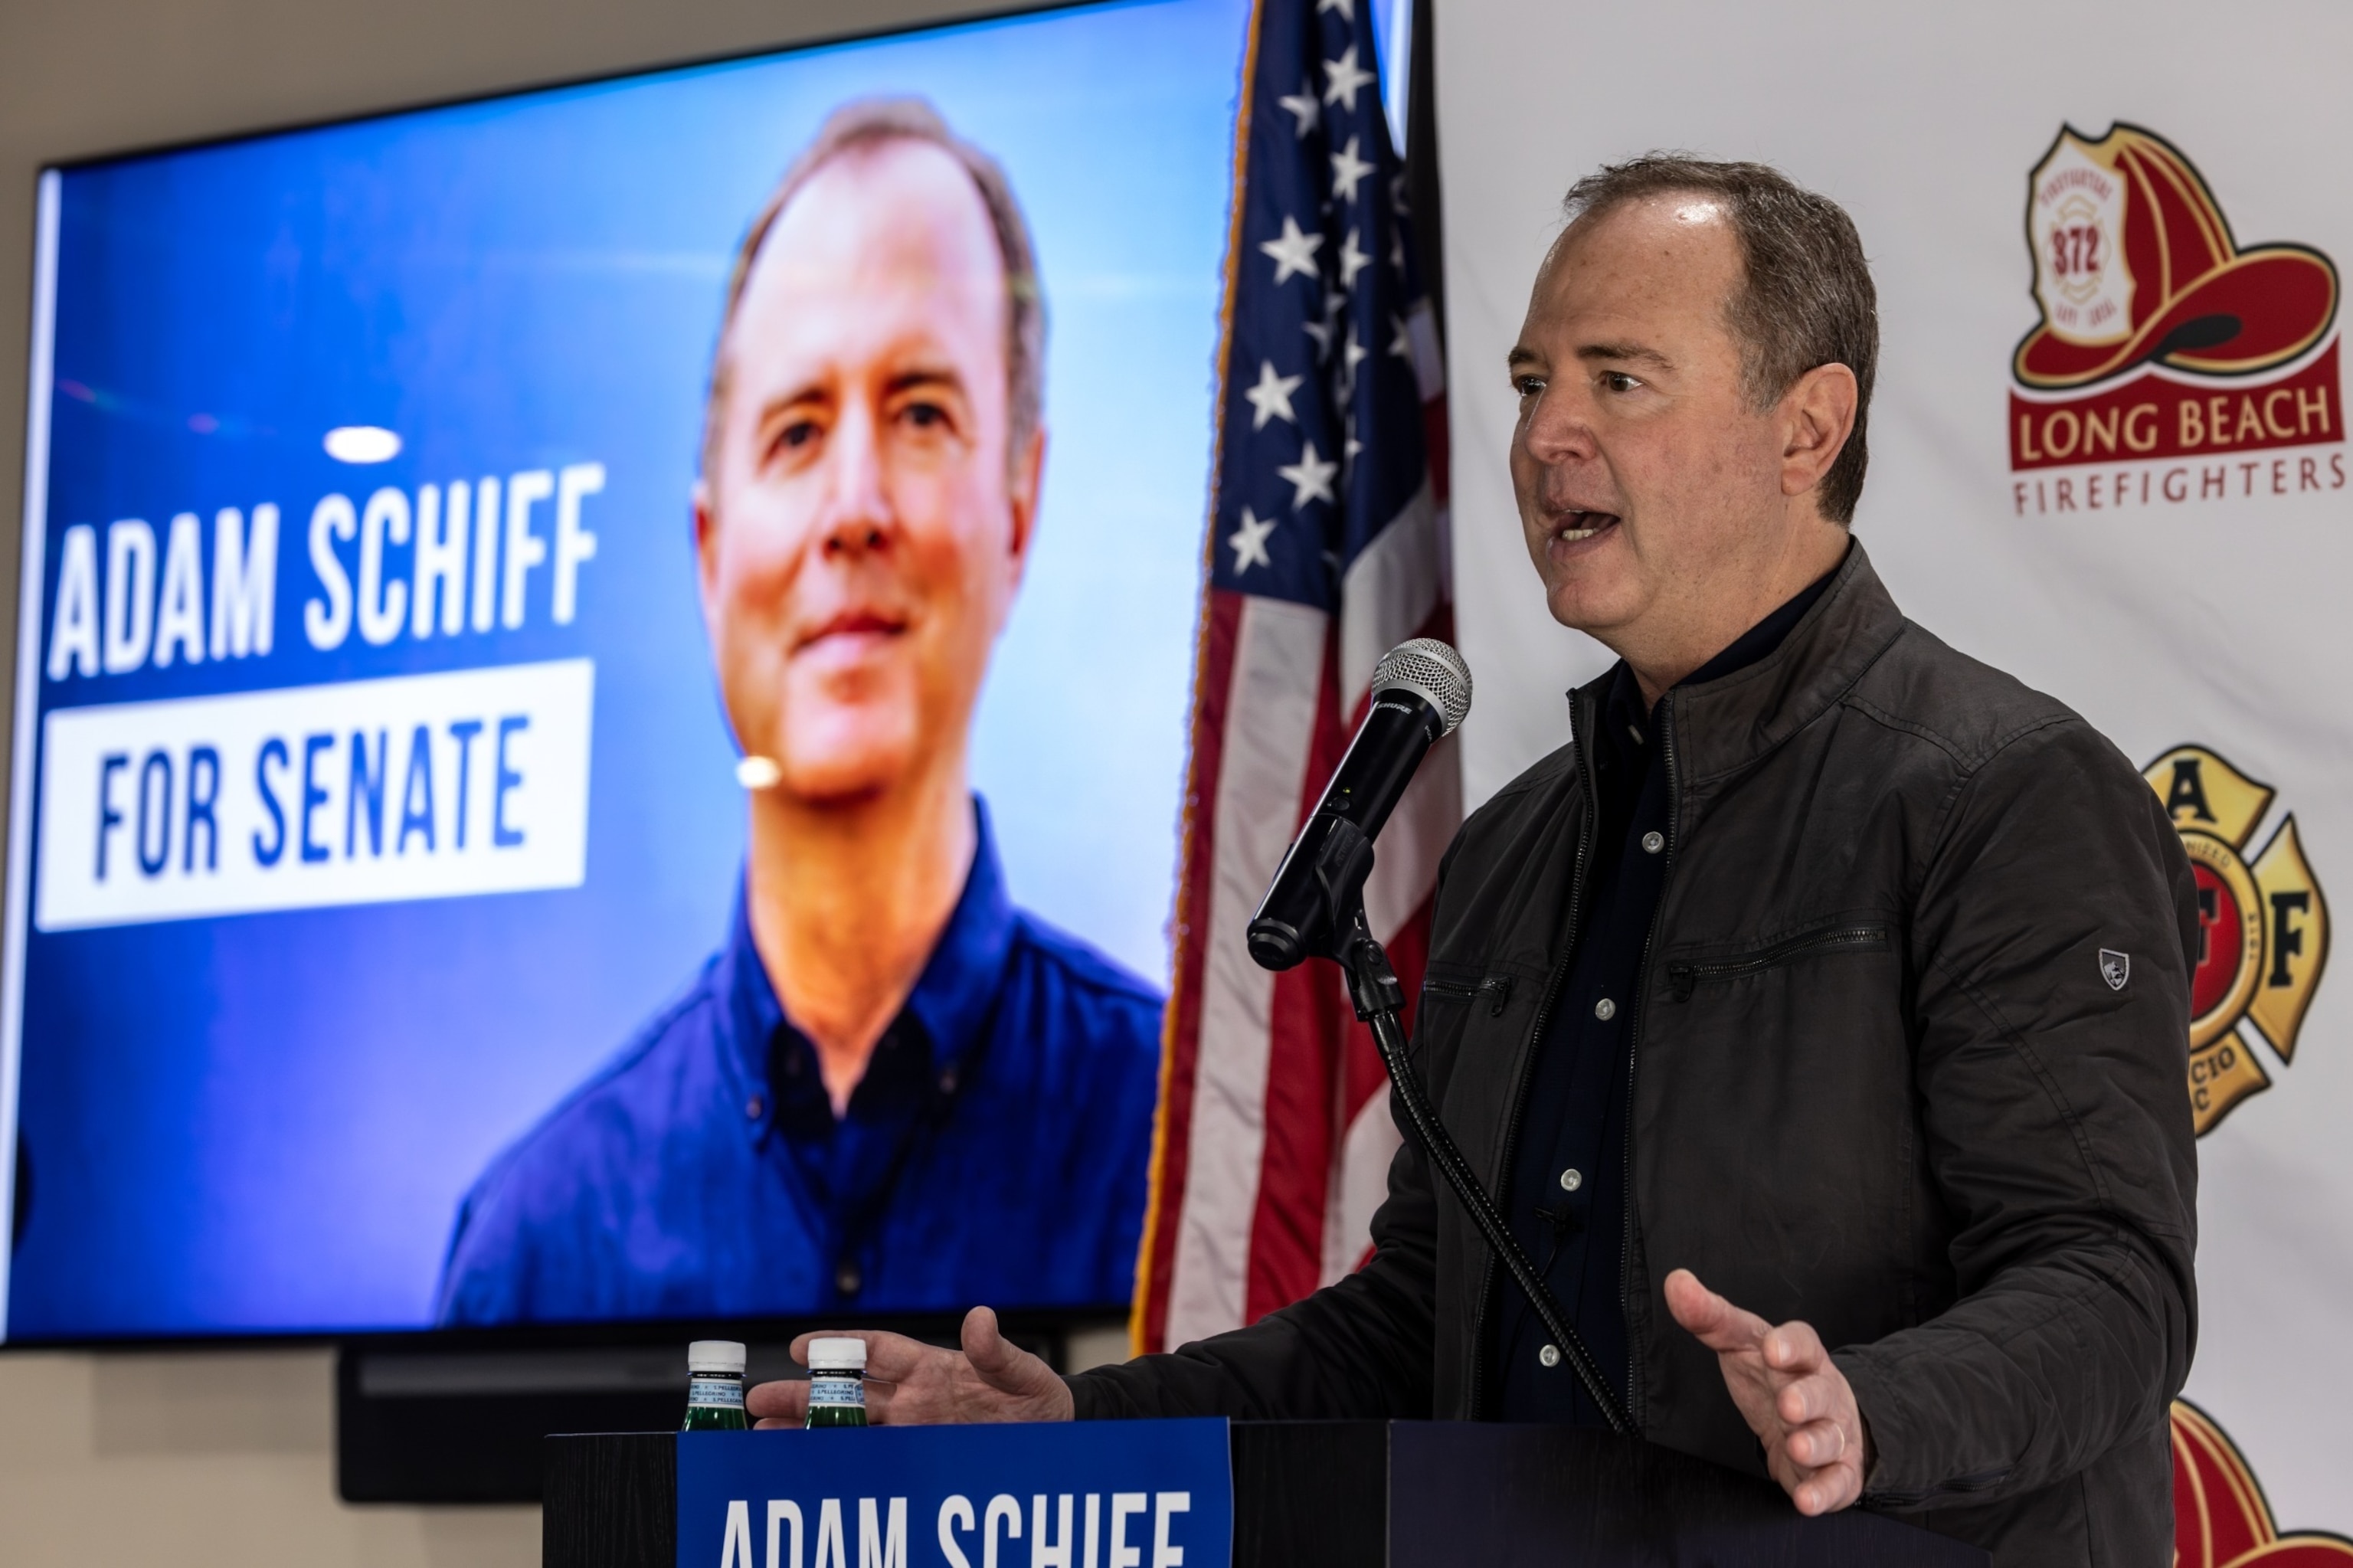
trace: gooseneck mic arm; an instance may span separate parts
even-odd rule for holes
[[[1430,744],[1455,727],[1470,705],[1469,673],[1452,649],[1425,639],[1393,649],[1375,671],[1375,707],[1309,823],[1294,842],[1249,931],[1252,958],[1268,969],[1289,969],[1314,951],[1342,964],[1356,1016],[1369,1026],[1412,1135],[1455,1192],[1481,1235],[1527,1298],[1545,1330],[1613,1433],[1632,1436],[1636,1430],[1619,1394],[1609,1387],[1562,1307],[1515,1238],[1430,1104],[1408,1055],[1408,1042],[1399,1017],[1404,992],[1380,943],[1372,936],[1364,912],[1363,889],[1375,860],[1372,840]],[[1385,672],[1408,660],[1417,676],[1410,688],[1444,723],[1418,746],[1386,748],[1374,768],[1360,770],[1384,784],[1376,812],[1346,810],[1346,803],[1365,798],[1345,787],[1356,756],[1375,736],[1371,720],[1381,712]],[[1394,760],[1400,751],[1409,751],[1399,768]]]

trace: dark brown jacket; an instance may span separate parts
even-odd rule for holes
[[[1666,1314],[1660,1282],[1677,1266],[1766,1319],[1812,1323],[1854,1386],[1878,1455],[1864,1502],[1989,1547],[2007,1564],[2165,1564],[2170,1561],[2168,1404],[2187,1376],[2194,1339],[2195,1153],[2186,1079],[2194,883],[2176,831],[2129,761],[2068,708],[1954,651],[1900,615],[1859,548],[1774,655],[1723,679],[1671,692],[1661,728],[1673,804],[1666,883],[1649,942],[1633,1033],[1625,1297],[1635,1417],[1651,1441],[1757,1473],[1762,1452],[1726,1393],[1715,1360]],[[1477,1417],[1493,1408],[1482,1345],[1505,1277],[1411,1141],[1397,1156],[1365,1269],[1247,1330],[1072,1381],[1080,1414]],[[1574,940],[1573,889],[1591,848],[1591,787],[1573,744],[1530,768],[1467,821],[1445,863],[1414,1051],[1441,1115],[1473,1165],[1500,1193],[1533,1050]],[[1599,686],[1572,693],[1574,734],[1590,734]],[[2103,949],[2129,956],[2121,988],[2104,978]]]

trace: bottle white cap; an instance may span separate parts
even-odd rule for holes
[[[863,1370],[866,1364],[866,1343],[859,1338],[815,1338],[808,1346],[808,1365],[812,1368]]]
[[[746,1360],[745,1347],[742,1342],[712,1340],[691,1342],[688,1352],[690,1372],[743,1372]]]

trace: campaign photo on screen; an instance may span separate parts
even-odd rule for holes
[[[966,1306],[1123,1310],[1144,1221],[1182,809],[1244,0],[1136,0],[863,40],[78,165],[42,175],[0,1085],[11,1245],[0,1258],[0,1335],[23,1342],[958,1310]]]
[[[1027,223],[1000,168],[917,101],[878,101],[839,110],[784,177],[738,252],[710,387],[694,519],[702,607],[752,806],[744,882],[724,948],[631,1049],[501,1159],[467,1198],[439,1297],[443,1322],[800,1312],[849,1298],[882,1309],[983,1299],[1113,1301],[1127,1288],[1140,1235],[1163,996],[1151,982],[1010,904],[984,805],[968,790],[968,733],[991,649],[1012,605],[1033,535],[1046,433],[1041,424],[1044,316]]]

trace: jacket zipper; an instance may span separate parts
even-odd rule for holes
[[[1532,1023],[1519,1074],[1507,1111],[1505,1138],[1499,1171],[1506,1183],[1513,1169],[1523,1106],[1545,1025],[1569,969],[1580,919],[1588,847],[1598,815],[1598,800],[1585,732],[1589,728],[1581,705],[1572,702],[1572,738],[1576,745],[1578,775],[1584,793],[1561,956],[1549,975]],[[1484,1405],[1484,1379],[1480,1374],[1486,1312],[1494,1289],[1498,1260],[1490,1253],[1472,1327],[1471,1417],[1480,1418]],[[1497,1199],[1503,1202],[1505,1188],[1497,1182]]]
[[[1639,1370],[1642,1363],[1642,1347],[1637,1342],[1630,1319],[1630,1277],[1636,1207],[1632,1179],[1635,1085],[1649,961],[1666,906],[1680,836],[1680,789],[1677,782],[1674,741],[1675,700],[1672,688],[1665,695],[1658,725],[1662,763],[1666,770],[1668,818],[1659,889],[1639,962],[1628,1039],[1628,1069],[1623,1116],[1621,1184],[1622,1224],[1620,1292],[1621,1321],[1627,1325],[1629,1352],[1625,1394],[1629,1418],[1637,1434],[1642,1432],[1644,1402]]]
[[[1742,959],[1708,963],[1679,963],[1669,965],[1667,972],[1673,1001],[1688,1001],[1698,985],[1754,975],[1814,952],[1837,949],[1874,950],[1886,947],[1890,929],[1885,924],[1862,924],[1792,938]]]
[[[1474,1001],[1482,996],[1489,998],[1488,1012],[1490,1016],[1501,1016],[1506,1007],[1514,987],[1513,976],[1508,975],[1488,976],[1475,983],[1458,982],[1425,976],[1424,986],[1426,990]]]

